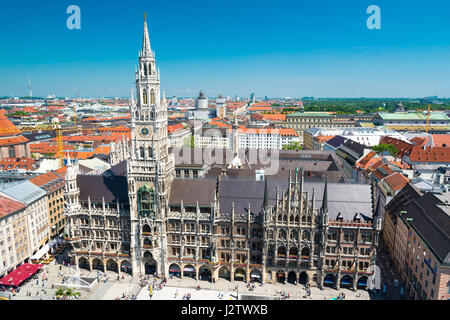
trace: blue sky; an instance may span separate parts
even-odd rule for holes
[[[0,95],[27,95],[27,78],[31,78],[34,95],[74,96],[76,86],[83,96],[128,96],[134,80],[134,69],[141,44],[143,27],[143,12],[148,12],[151,44],[160,66],[162,85],[168,96],[195,96],[201,88],[210,97],[218,94],[247,96],[254,91],[257,97],[269,96],[364,97],[419,97],[431,95],[450,97],[450,0],[345,0],[290,0],[271,1],[263,0],[154,0],[150,1],[74,0],[48,1],[17,0],[0,2]],[[68,30],[66,8],[74,3],[81,8],[81,30]],[[381,30],[369,30],[366,25],[368,5],[377,4],[381,10]]]

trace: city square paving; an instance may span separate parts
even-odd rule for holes
[[[83,269],[77,270],[76,266],[67,266],[60,264],[66,255],[62,255],[46,266],[34,277],[37,279],[31,279],[21,286],[20,291],[10,295],[12,300],[49,300],[56,299],[55,292],[66,278],[72,276],[80,276],[98,279],[89,291],[74,289],[81,294],[76,299],[83,300],[113,300],[119,298],[143,300],[182,300],[185,295],[190,293],[192,300],[234,300],[237,296],[241,299],[250,299],[255,296],[264,299],[285,299],[287,295],[289,300],[301,300],[305,299],[324,300],[334,299],[341,293],[345,293],[345,300],[368,300],[373,299],[366,290],[353,291],[348,289],[337,290],[332,288],[320,289],[316,287],[311,287],[309,297],[304,285],[282,284],[255,284],[253,291],[243,282],[231,282],[224,279],[218,279],[215,283],[187,278],[182,279],[174,277],[168,279],[161,289],[156,288],[162,281],[149,275],[145,285],[141,285],[141,279],[132,277],[127,274],[123,274],[123,278],[113,271],[101,272],[96,270],[88,271]],[[154,285],[153,296],[149,297],[149,285]],[[195,289],[200,285],[200,290]]]

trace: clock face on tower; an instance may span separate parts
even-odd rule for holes
[[[150,129],[148,128],[142,128],[141,130],[141,134],[144,136],[148,136],[150,133]]]

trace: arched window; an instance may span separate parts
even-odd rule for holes
[[[135,119],[139,120],[139,113],[137,110],[135,113]]]
[[[144,64],[144,76],[147,77],[147,66],[148,65]]]
[[[139,148],[140,152],[140,157],[143,158],[145,157],[144,148],[142,147]]]
[[[11,146],[8,150],[9,158],[14,158],[16,157],[15,148],[16,147]]]
[[[148,216],[151,214],[155,213],[155,199],[156,199],[154,190],[147,185],[144,185],[139,189],[138,194],[138,209],[141,215],[144,216]]]
[[[149,147],[148,150],[148,156],[149,158],[153,158],[153,151],[151,147]]]
[[[149,76],[153,75],[152,74],[152,66],[153,65],[149,64]]]
[[[292,230],[290,235],[290,239],[292,240],[296,240],[298,238],[298,234],[297,231],[293,230]]]
[[[146,105],[148,104],[148,97],[146,89],[143,89],[143,104]]]
[[[279,234],[279,238],[282,239],[286,239],[286,232],[284,230],[280,230]]]
[[[152,88],[150,95],[150,103],[152,106],[155,102],[155,94],[153,89]]]
[[[303,231],[302,235],[302,239],[305,240],[310,240],[310,233],[307,231]]]

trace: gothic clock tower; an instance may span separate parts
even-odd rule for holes
[[[127,163],[128,188],[130,204],[130,215],[131,229],[130,250],[132,261],[133,275],[137,276],[155,272],[160,273],[165,273],[166,249],[166,241],[165,218],[171,184],[175,175],[175,163],[173,154],[168,154],[167,129],[167,107],[160,99],[160,74],[156,64],[154,53],[151,49],[146,16],[145,19],[142,49],[139,53],[139,67],[136,71],[136,90],[137,100],[132,96],[130,108],[131,114],[131,134],[132,142],[131,157]]]

